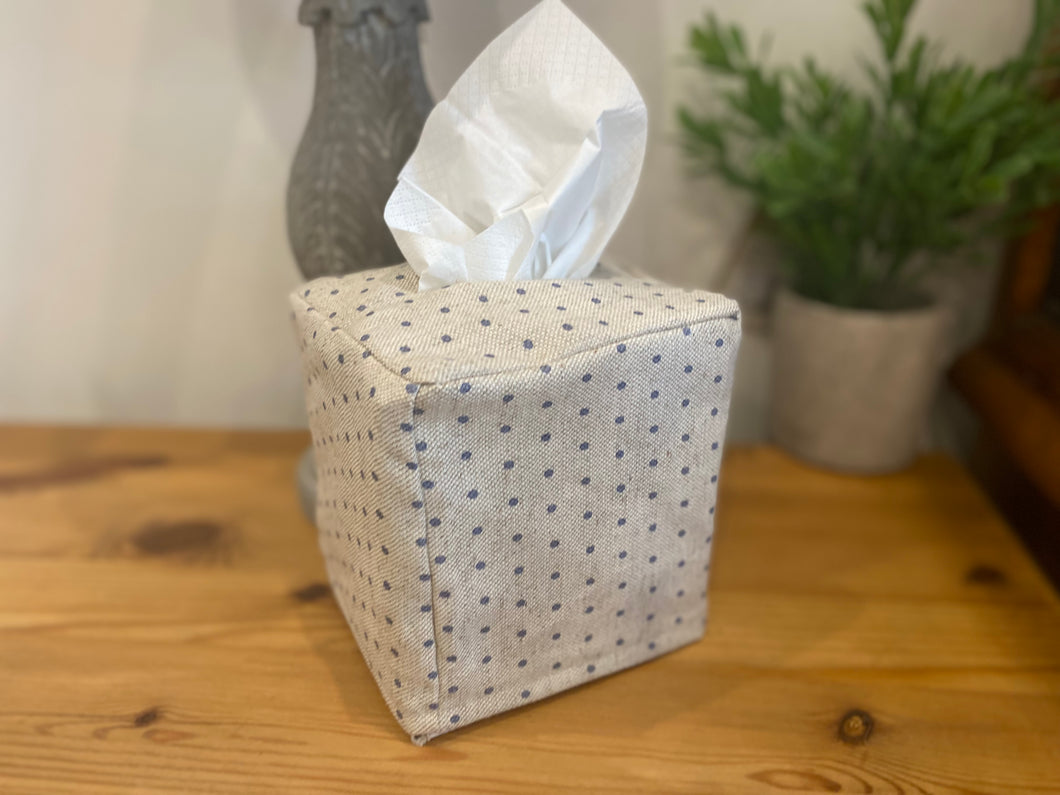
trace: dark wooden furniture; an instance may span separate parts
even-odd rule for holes
[[[952,382],[981,418],[983,432],[973,459],[973,467],[988,490],[1056,581],[1060,583],[1060,230],[1060,206],[1036,214],[1029,232],[1010,247],[992,326],[984,341],[958,359],[951,372]]]

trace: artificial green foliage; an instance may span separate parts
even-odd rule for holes
[[[723,24],[712,14],[691,30],[690,45],[698,63],[722,87],[722,112],[702,115],[684,107],[678,111],[685,147],[694,164],[749,192],[781,245],[792,288],[806,297],[846,307],[895,309],[920,301],[922,279],[939,264],[939,258],[981,238],[1004,233],[1027,209],[1056,199],[1060,169],[1060,102],[1049,102],[1044,90],[1055,64],[1047,59],[1046,39],[1060,11],[1060,0],[1036,0],[1033,27],[1022,53],[995,68],[981,69],[957,60],[943,58],[938,44],[919,36],[907,41],[907,22],[915,0],[869,0],[864,5],[883,57],[862,61],[869,89],[858,89],[819,68],[810,57],[798,67],[770,67],[749,46],[740,28]]]

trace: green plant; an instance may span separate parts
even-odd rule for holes
[[[1056,75],[1046,42],[1060,11],[1060,0],[1036,0],[1033,26],[1022,52],[994,69],[980,69],[958,60],[943,61],[939,45],[919,36],[907,42],[907,22],[915,0],[869,0],[863,5],[883,54],[881,65],[862,60],[869,88],[861,91],[823,70],[809,57],[798,67],[767,67],[761,49],[753,54],[740,28],[721,24],[713,14],[691,30],[690,45],[701,68],[726,81],[720,114],[698,114],[684,107],[678,110],[684,145],[693,163],[752,194],[767,224],[782,245],[792,288],[809,298],[847,307],[887,309],[904,307],[922,299],[921,282],[943,256],[983,237],[1005,233],[1023,212],[1056,199],[1060,171],[1060,102],[1050,102],[1044,89]]]

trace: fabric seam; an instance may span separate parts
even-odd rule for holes
[[[669,333],[679,328],[692,328],[706,325],[716,321],[731,321],[740,326],[741,311],[735,301],[726,299],[736,306],[734,313],[713,316],[691,323],[683,323],[621,337],[604,345],[573,351],[559,358],[551,360],[550,364],[557,364],[574,357],[597,352],[613,344],[635,340],[653,335]],[[489,377],[534,369],[534,365],[521,365],[509,368],[495,370],[468,376],[456,376],[450,379],[437,381],[414,381],[396,371],[380,358],[371,353],[371,348],[352,336],[346,328],[338,326],[334,327],[350,342],[363,351],[367,351],[384,369],[404,382],[424,386],[432,385],[441,386],[477,378]],[[299,293],[292,293],[291,297],[299,302],[309,310],[318,311],[316,307],[310,304]]]
[[[434,701],[438,706],[436,712],[435,729],[440,732],[444,725],[442,721],[443,713],[441,695],[441,674],[439,660],[439,635],[434,582],[435,574],[430,553],[430,546],[426,490],[423,487],[421,459],[419,450],[415,446],[417,435],[413,434],[413,447],[419,484],[419,491],[423,514],[422,525],[423,529],[424,547],[427,569],[430,579],[428,584],[430,595],[432,642],[432,648],[434,657],[435,685],[435,696]],[[419,407],[420,395],[419,389],[411,401],[409,422],[415,429],[415,410]]]

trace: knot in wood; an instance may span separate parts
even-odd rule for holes
[[[839,739],[845,743],[854,745],[867,743],[874,726],[874,720],[870,714],[863,710],[853,709],[848,712],[841,718],[838,728]]]

